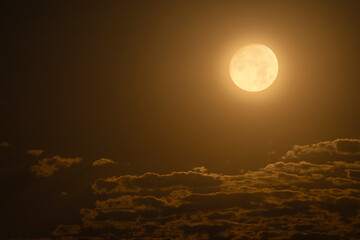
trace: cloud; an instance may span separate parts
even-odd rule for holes
[[[28,150],[27,153],[27,154],[37,156],[39,156],[45,151],[41,149],[30,149],[32,150]]]
[[[140,176],[128,175],[116,177],[111,177],[103,179],[97,179],[92,186],[95,193],[119,193],[147,191],[160,191],[158,190],[166,191],[180,189],[196,189],[200,191],[205,191],[209,188],[215,188],[224,183],[220,175],[212,174],[207,174],[197,171],[190,171],[188,172],[175,172],[168,174],[160,174],[148,172]]]
[[[348,173],[347,177],[350,178],[358,180],[360,180],[360,170],[348,169],[347,170],[347,175]]]
[[[3,141],[4,142],[0,142],[0,147],[1,147],[5,148],[10,146],[11,144],[9,142]]]
[[[202,173],[207,172],[207,169],[203,166],[199,167],[197,167],[193,168],[193,171],[197,172],[201,172]]]
[[[353,236],[360,236],[360,185],[360,156],[358,148],[359,140],[353,139],[340,139],[303,146],[294,146],[279,161],[271,163],[256,171],[243,172],[236,175],[227,175],[208,172],[205,167],[199,167],[189,171],[175,172],[164,174],[149,172],[142,175],[128,175],[97,179],[92,185],[93,193],[102,197],[95,202],[95,207],[82,209],[83,227],[97,236],[101,236],[109,232],[116,233],[119,239],[160,239],[164,238],[177,239],[357,239]]]
[[[287,151],[287,152],[283,157],[282,155],[282,160],[287,161],[305,161],[313,163],[325,163],[329,161],[334,161],[336,158],[338,161],[343,160],[350,162],[357,161],[360,154],[360,139],[338,139],[333,141],[326,141],[310,145],[294,145],[291,150]]]
[[[101,159],[96,160],[91,164],[94,166],[96,166],[108,164],[112,164],[115,162],[112,160],[104,158],[99,158]]]
[[[58,156],[54,156],[50,158],[44,158],[41,160],[39,160],[37,165],[35,165],[31,166],[30,171],[34,173],[37,177],[47,177],[52,176],[54,172],[59,170],[62,168],[67,168],[76,163],[79,163],[82,159],[78,157],[72,158],[65,158]]]
[[[81,230],[81,226],[77,225],[65,225],[59,224],[56,229],[52,232],[53,235],[58,236],[71,235],[75,235],[79,234]]]
[[[81,221],[74,225],[60,224],[51,234],[58,239],[69,239],[73,240],[98,238],[103,239],[236,239],[244,240],[249,239],[289,240],[304,239],[360,239],[360,158],[357,139],[340,139],[309,145],[292,147],[279,161],[273,162],[255,171],[243,171],[232,176],[209,171],[203,166],[187,171],[176,171],[165,174],[150,172],[139,175],[126,175],[98,178],[91,184],[93,205],[88,204],[80,209]],[[81,160],[54,158],[40,160],[38,165],[32,167],[32,171],[39,176],[47,176],[60,169]]]

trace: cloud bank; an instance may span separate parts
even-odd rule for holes
[[[310,239],[360,239],[360,139],[339,139],[305,146],[294,146],[277,161],[269,164],[256,171],[245,172],[235,175],[226,175],[208,171],[204,166],[187,171],[176,171],[166,174],[150,172],[140,175],[111,176],[97,179],[91,184],[92,193],[95,199],[92,207],[84,207],[78,210],[83,220],[77,223],[60,223],[52,232],[43,236],[52,239],[133,239],[222,239],[236,239],[240,240],[253,239],[289,240]],[[56,156],[52,158],[40,160],[38,165],[32,166],[32,171],[39,176],[50,176],[55,171],[79,162],[79,158],[63,158]]]
[[[110,232],[117,239],[275,239],[360,239],[360,141],[355,139],[341,139],[305,146],[294,146],[277,162],[272,163],[259,170],[236,175],[223,175],[215,173],[207,173],[204,167],[185,172],[173,172],[168,174],[146,173],[140,176],[130,175],[97,179],[92,185],[93,192],[100,198],[92,209],[86,208],[81,209],[83,231],[90,236],[103,236]]]

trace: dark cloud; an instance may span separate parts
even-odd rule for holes
[[[38,164],[36,165],[31,166],[30,171],[34,173],[37,177],[47,177],[52,176],[54,172],[59,170],[62,168],[67,168],[76,163],[79,163],[82,159],[78,157],[72,158],[66,158],[58,156],[54,156],[49,158],[44,158],[38,161]]]

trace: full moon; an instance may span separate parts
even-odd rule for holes
[[[252,44],[244,47],[237,51],[233,56],[230,63],[230,75],[234,83],[240,88],[246,91],[253,92],[258,92],[264,90],[270,86],[275,80],[277,76],[278,72],[278,62],[276,56],[272,50],[266,46],[261,44]]]

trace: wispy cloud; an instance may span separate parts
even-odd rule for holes
[[[37,156],[39,156],[45,151],[41,149],[30,149],[32,150],[28,150],[27,153],[27,154]]]
[[[36,165],[31,166],[30,171],[34,173],[37,177],[47,177],[52,176],[54,172],[59,170],[62,168],[67,168],[76,163],[79,163],[82,159],[78,157],[72,158],[66,158],[58,156],[54,156],[50,158],[44,158],[38,161],[38,164]]]
[[[98,166],[108,164],[112,164],[115,162],[112,160],[104,158],[100,158],[100,159],[93,161],[92,165],[94,166]]]

